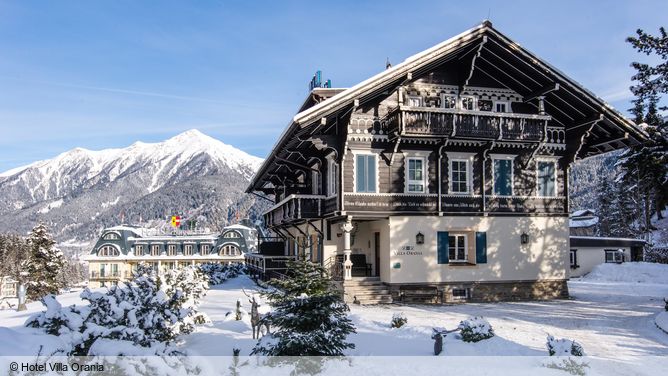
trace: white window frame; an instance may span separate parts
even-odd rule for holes
[[[147,251],[148,251],[145,246],[145,244],[135,244],[135,256],[145,256]]]
[[[571,268],[575,268],[579,266],[576,261],[577,261],[577,249],[570,249],[569,254],[569,264]]]
[[[354,193],[379,193],[379,153],[377,153],[366,151],[352,151],[354,160],[353,161],[353,187]],[[371,192],[358,192],[357,171],[358,166],[357,165],[357,156],[360,155],[374,156],[376,166],[375,171],[375,191]]]
[[[186,256],[192,256],[194,251],[194,245],[192,244],[184,244],[183,247],[183,255]]]
[[[605,249],[604,252],[605,256],[604,261],[606,263],[620,263],[624,262],[624,254],[623,250],[622,250]],[[613,255],[613,259],[612,261],[608,261],[608,254],[609,254],[612,253]]]
[[[421,96],[409,95],[407,95],[407,98],[408,106],[413,107],[423,107],[423,100]],[[413,100],[417,102],[417,105],[413,104]]]
[[[412,193],[423,194],[427,193],[426,173],[427,167],[426,158],[422,157],[406,157],[405,160],[405,193]],[[418,180],[409,180],[410,173],[409,169],[410,161],[421,161],[421,167],[422,179]],[[422,190],[418,191],[410,191],[410,185],[422,185]]]
[[[161,249],[161,245],[159,244],[151,244],[149,248],[149,252],[150,256],[160,256],[162,251]],[[154,255],[154,250],[156,250],[157,248],[157,253],[156,251]]]
[[[177,254],[177,244],[167,244],[166,249],[166,255],[169,256],[176,256]],[[173,255],[172,253],[171,251],[173,251]]]
[[[514,184],[515,180],[514,165],[514,161],[517,155],[501,154],[490,154],[492,161],[492,174],[491,178],[492,184],[492,196],[503,197],[502,195],[497,195],[495,191],[495,165],[494,160],[511,160],[511,196],[515,196]]]
[[[559,197],[558,170],[559,166],[557,157],[540,157],[535,159],[535,181],[536,197]],[[539,164],[541,162],[546,162],[554,164],[554,196],[544,196],[540,194],[539,183],[539,173],[540,175]]]
[[[469,249],[469,239],[468,241],[469,234],[462,232],[455,232],[451,233],[448,233],[448,261],[451,263],[468,263]],[[449,238],[451,237],[455,237],[455,258],[457,255],[458,246],[457,248],[458,238],[463,237],[464,241],[464,259],[454,259],[450,258],[450,253]]]
[[[493,103],[493,112],[502,113],[512,113],[511,104],[511,102],[506,100],[494,100]],[[505,111],[501,112],[497,110],[497,106],[498,104],[502,104],[505,105]]]
[[[328,164],[327,173],[328,177],[327,182],[327,197],[332,197],[338,195],[337,188],[338,184],[338,164],[333,157],[328,157]]]
[[[209,244],[200,244],[200,250],[199,248],[200,255],[204,255],[209,254],[211,249],[211,245]],[[205,252],[206,250],[206,254]]]
[[[311,191],[313,195],[317,195],[321,193],[322,191],[322,175],[320,171],[312,170],[311,171]],[[311,168],[314,169],[313,165]]]
[[[469,195],[473,194],[472,169],[475,153],[457,153],[447,152],[448,164],[448,193],[454,195]],[[451,163],[455,161],[460,162],[466,162],[467,174],[466,173],[467,191],[465,192],[454,192],[452,188],[453,188],[453,167]]]
[[[441,96],[441,108],[448,109],[457,109],[458,107],[458,100],[457,95],[452,94],[448,94],[442,93]],[[454,99],[454,106],[452,107],[447,107],[445,106],[446,100],[449,98]]]
[[[477,101],[477,97],[473,95],[460,95],[457,102],[457,108],[461,110],[472,111],[476,111],[478,110]],[[473,100],[473,108],[471,109],[465,109],[463,105],[464,99],[467,99],[470,98]]]

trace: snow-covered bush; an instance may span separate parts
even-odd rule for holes
[[[404,313],[394,313],[392,317],[391,324],[391,328],[399,328],[406,324],[408,320],[407,319]]]
[[[487,320],[482,317],[476,317],[472,317],[465,320],[461,321],[458,327],[461,331],[461,336],[463,341],[468,342],[476,342],[493,337],[494,333],[493,329],[491,325]]]
[[[198,270],[206,275],[207,275],[209,284],[214,285],[221,284],[227,279],[236,277],[240,274],[245,273],[245,265],[238,263],[227,264],[213,263],[205,263],[197,266]]]
[[[159,354],[172,354],[176,352],[171,345],[178,335],[192,332],[197,324],[209,321],[207,316],[197,311],[197,306],[204,295],[208,286],[206,275],[193,267],[170,271],[159,277],[153,269],[140,263],[133,275],[133,281],[110,287],[105,293],[85,289],[80,296],[83,300],[90,302],[87,306],[81,307],[72,306],[63,308],[53,296],[47,296],[42,300],[47,310],[33,316],[26,322],[27,326],[43,328],[47,333],[60,336],[69,346],[68,355],[97,355],[102,344],[115,341],[140,347],[149,352]],[[126,351],[121,351],[126,355],[134,355]]]
[[[566,339],[556,339],[552,336],[548,334],[546,346],[550,356],[584,356],[585,354],[583,348],[580,344],[575,341]]]

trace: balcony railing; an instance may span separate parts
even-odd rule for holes
[[[99,271],[91,271],[90,279],[116,279],[120,278],[122,272],[118,271],[101,272]]]
[[[398,131],[405,136],[445,136],[470,139],[499,139],[509,141],[525,141],[538,142],[545,139],[546,127],[551,117],[547,115],[508,113],[503,113],[454,109],[426,108],[401,106],[394,110],[400,116],[391,116],[392,122],[389,126],[389,132]],[[558,141],[564,141],[559,138],[554,138]]]
[[[266,280],[273,278],[283,278],[288,268],[286,263],[289,261],[295,260],[297,256],[286,256],[282,255],[278,256],[271,256],[260,254],[255,254],[249,253],[245,255],[245,262],[251,276]]]
[[[318,195],[290,195],[280,202],[264,213],[265,224],[270,227],[290,223],[304,219],[308,219],[319,218],[323,213],[323,201],[326,196]]]

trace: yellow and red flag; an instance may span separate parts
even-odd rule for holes
[[[181,217],[179,216],[172,216],[171,219],[171,226],[176,228],[180,226],[181,221]]]

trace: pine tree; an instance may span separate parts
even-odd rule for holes
[[[63,283],[59,276],[63,269],[65,262],[62,252],[55,246],[55,242],[45,225],[41,223],[32,229],[28,242],[30,252],[29,257],[24,266],[27,281],[27,295],[29,300],[38,300],[46,294],[58,294],[60,288],[64,287]]]
[[[614,225],[612,223],[617,221],[617,219],[613,214],[614,208],[613,206],[614,202],[613,184],[607,179],[602,179],[596,189],[596,200],[598,203],[598,208],[596,212],[599,219],[598,228],[598,235],[605,237],[612,235],[611,227]]]
[[[633,147],[625,151],[618,162],[621,169],[617,180],[634,191],[637,215],[639,215],[641,232],[646,234],[652,230],[651,218],[653,214],[657,214],[658,218],[662,219],[662,211],[668,203],[668,126],[665,120],[658,112],[668,110],[666,106],[660,106],[662,95],[668,94],[668,36],[663,26],[659,31],[659,36],[650,35],[639,29],[636,37],[629,37],[627,40],[635,50],[646,55],[658,58],[660,62],[655,65],[637,62],[631,63],[636,72],[632,78],[635,83],[630,89],[636,97],[633,102],[634,106],[631,110],[638,124],[644,123],[644,128],[650,137],[647,144]]]
[[[349,308],[340,295],[333,287],[325,269],[321,266],[307,261],[288,262],[289,277],[282,280],[272,279],[268,284],[274,288],[263,294],[273,307],[272,315],[262,320],[268,320],[274,330],[273,334],[263,336],[253,350],[252,354],[279,356],[341,356],[345,350],[354,348],[354,344],[346,342],[347,335],[356,331],[347,315]]]

